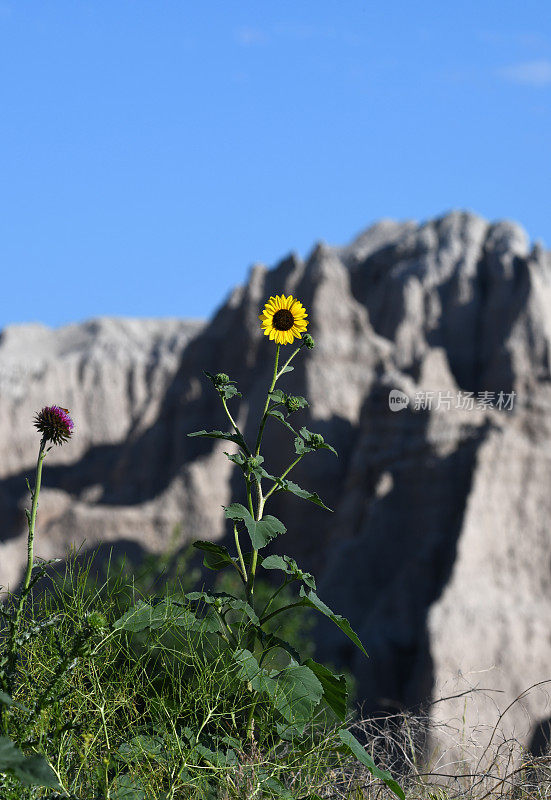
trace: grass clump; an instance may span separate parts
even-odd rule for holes
[[[218,624],[215,613],[208,609],[196,631],[174,624],[174,619],[160,619],[139,631],[127,632],[114,624],[138,606],[154,609],[169,598],[181,615],[192,612],[192,605],[184,597],[198,579],[197,571],[185,572],[192,554],[189,548],[174,557],[148,558],[132,579],[123,561],[110,566],[101,585],[90,580],[93,556],[78,567],[76,556],[69,557],[64,575],[51,577],[28,603],[22,628],[37,631],[21,644],[19,679],[10,710],[10,736],[24,752],[42,753],[60,783],[60,790],[23,786],[15,775],[0,775],[0,797],[11,800],[42,797],[187,799],[247,797],[260,774],[264,782],[292,780],[302,795],[319,771],[319,751],[331,721],[331,713],[320,713],[305,740],[293,748],[274,733],[278,719],[269,702],[256,703],[254,738],[250,743],[243,735],[253,696],[246,683],[235,678],[237,670],[217,635]],[[313,655],[313,642],[305,639],[312,620],[297,614],[293,618],[277,617],[265,629]],[[67,664],[76,633],[89,625],[90,616],[97,624],[87,641],[87,652]],[[51,688],[56,696],[32,718],[21,707],[31,710]],[[233,578],[219,574],[215,587],[220,593],[233,589]],[[260,581],[257,585],[259,602],[270,596],[270,584]],[[287,588],[274,603],[274,609],[293,599]],[[60,663],[68,666],[55,684]],[[175,572],[188,578],[171,578]]]

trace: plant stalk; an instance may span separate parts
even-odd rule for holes
[[[32,504],[30,513],[27,511],[28,530],[27,553],[27,564],[23,584],[23,588],[19,596],[14,620],[10,624],[8,648],[8,680],[7,685],[8,693],[11,697],[13,689],[13,679],[15,670],[17,639],[19,632],[24,605],[29,591],[34,557],[34,538],[38,505],[41,483],[43,462],[47,452],[46,447],[46,440],[44,436],[41,441],[37,460],[34,490],[31,490]],[[7,733],[7,716],[2,708],[3,722],[3,728]]]

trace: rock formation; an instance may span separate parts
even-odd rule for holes
[[[294,480],[317,491],[334,511],[332,515],[291,496],[276,497],[271,511],[287,522],[288,535],[273,542],[269,552],[287,553],[318,578],[318,593],[331,608],[348,618],[370,653],[369,661],[324,617],[319,621],[317,659],[353,669],[366,710],[412,706],[474,686],[501,693],[479,696],[466,713],[466,726],[488,721],[532,683],[551,678],[551,492],[550,354],[551,320],[551,257],[538,244],[530,250],[524,230],[510,222],[489,223],[472,213],[454,212],[425,223],[380,221],[346,247],[316,246],[306,262],[292,255],[272,269],[254,266],[246,285],[235,289],[207,325],[174,321],[100,320],[54,331],[33,325],[7,328],[0,339],[0,439],[4,456],[0,469],[0,508],[4,522],[0,583],[16,582],[24,561],[24,475],[31,473],[37,442],[29,420],[40,406],[56,402],[71,408],[77,428],[74,440],[51,459],[41,500],[39,556],[62,555],[70,542],[133,541],[154,551],[162,548],[175,524],[181,524],[184,540],[221,539],[227,534],[221,506],[239,497],[241,487],[220,441],[187,439],[188,431],[225,426],[224,415],[201,370],[228,372],[245,397],[233,403],[240,426],[251,436],[271,374],[274,347],[260,331],[258,315],[267,296],[281,292],[298,296],[308,310],[316,348],[297,359],[283,386],[311,400],[300,422],[321,433],[339,452],[339,459],[325,452],[298,465]],[[272,471],[287,464],[292,447],[275,421],[266,431],[266,455]],[[434,720],[463,715],[464,697],[431,708]],[[523,702],[534,724],[548,715],[541,694],[531,693]],[[502,722],[523,736],[525,717],[518,703]],[[393,389],[409,400],[398,412],[388,400]]]

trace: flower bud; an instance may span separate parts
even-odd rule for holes
[[[217,373],[214,378],[214,383],[217,388],[225,386],[229,383],[229,376],[224,373]]]
[[[264,458],[260,457],[249,456],[246,461],[247,472],[253,471],[259,467]]]
[[[313,349],[315,346],[315,342],[313,337],[309,334],[305,334],[302,338],[303,344],[309,349]]]
[[[298,411],[302,406],[302,402],[298,397],[292,396],[288,396],[285,400],[285,405],[288,412],[291,413]]]
[[[310,446],[317,449],[318,448],[322,445],[324,444],[324,439],[322,435],[314,433],[311,437],[310,442],[309,441]]]
[[[92,744],[94,740],[94,735],[90,732],[85,732],[82,736],[83,743],[85,748],[88,749]]]
[[[101,630],[107,628],[107,621],[104,615],[97,611],[93,611],[89,613],[86,619],[89,626],[97,630]]]

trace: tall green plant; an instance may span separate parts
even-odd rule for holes
[[[55,615],[39,622],[24,619],[24,611],[33,587],[46,571],[47,566],[60,560],[34,562],[35,531],[44,460],[54,445],[62,445],[71,437],[74,425],[67,409],[57,406],[47,406],[36,414],[34,425],[42,435],[40,443],[35,474],[34,489],[26,482],[31,495],[31,509],[26,511],[28,529],[27,542],[27,561],[22,588],[18,597],[11,595],[8,610],[0,609],[3,626],[3,637],[0,652],[0,725],[3,733],[0,737],[0,774],[16,776],[23,785],[62,789],[58,777],[42,755],[37,752],[26,756],[9,737],[10,715],[13,711],[23,712],[23,723],[20,728],[29,732],[34,723],[47,708],[58,699],[58,687],[65,674],[73,669],[77,661],[90,651],[90,641],[96,631],[101,630],[105,624],[103,616],[96,612],[90,613],[81,627],[75,631],[70,646],[59,650],[58,657],[49,683],[29,708],[13,699],[20,664],[19,653],[24,644],[58,622],[60,617]],[[71,727],[69,722],[65,730]]]
[[[201,601],[211,609],[218,623],[217,633],[229,663],[235,668],[238,680],[246,684],[251,696],[244,734],[254,747],[254,725],[260,714],[259,707],[267,702],[275,713],[277,733],[282,741],[302,741],[319,705],[325,703],[342,723],[346,719],[347,689],[344,675],[335,675],[326,667],[310,658],[303,661],[294,647],[265,628],[276,615],[302,607],[312,608],[326,616],[367,656],[365,649],[346,618],[334,613],[317,595],[315,579],[310,573],[303,572],[291,557],[275,555],[264,557],[261,553],[273,539],[286,533],[284,523],[266,512],[267,502],[278,492],[287,492],[329,510],[316,492],[301,487],[288,478],[289,473],[306,456],[321,450],[337,453],[320,435],[302,427],[297,431],[289,420],[290,416],[308,405],[306,398],[289,395],[275,386],[279,379],[294,368],[290,364],[298,354],[314,348],[314,340],[306,331],[307,315],[301,303],[292,297],[270,297],[260,318],[264,332],[276,345],[274,369],[253,447],[248,443],[229,409],[228,402],[241,396],[234,382],[224,373],[205,373],[219,396],[231,427],[229,432],[204,430],[187,435],[224,440],[236,446],[237,451],[224,453],[241,472],[245,483],[246,505],[235,502],[225,508],[225,514],[233,528],[236,552],[233,556],[226,548],[210,541],[195,541],[194,546],[204,553],[204,566],[212,570],[234,569],[241,581],[241,596],[218,592],[190,592],[184,595],[191,602]],[[154,605],[141,603],[117,620],[114,626],[126,631],[141,631],[161,620],[173,619],[179,627],[196,630],[200,620],[192,612],[184,612],[176,599],[168,597]],[[293,435],[294,455],[288,467],[277,477],[266,470],[261,452],[263,434],[268,420],[274,420]],[[405,794],[388,772],[380,770],[358,740],[344,727],[339,730],[340,745],[335,752],[353,755],[402,800]],[[255,597],[255,580],[258,569],[282,572],[282,583],[261,610]],[[299,599],[270,611],[275,596],[292,582],[300,582]],[[259,786],[282,797],[291,797],[287,789],[274,778],[266,778],[264,787],[261,777]],[[273,651],[284,653],[287,663],[283,668],[270,669],[262,665]],[[300,342],[283,365],[279,366],[281,347],[292,343],[296,337]],[[243,552],[240,538],[244,534],[252,548]],[[239,625],[228,620],[238,613]],[[316,800],[311,795],[300,800]]]

